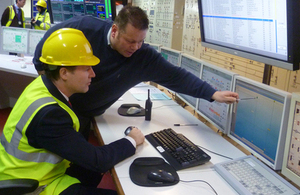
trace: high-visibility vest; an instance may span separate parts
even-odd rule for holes
[[[79,121],[72,109],[52,95],[45,86],[40,75],[24,90],[11,112],[4,127],[3,133],[0,138],[1,142],[0,147],[0,180],[3,180],[17,178],[29,178],[38,180],[40,187],[45,187],[44,191],[40,194],[58,194],[73,184],[81,182],[77,179],[69,176],[65,174],[66,169],[69,167],[70,163],[68,160],[64,159],[57,155],[48,151],[43,148],[35,148],[29,145],[26,133],[28,127],[32,120],[39,110],[48,105],[57,104],[67,112],[68,112],[73,122],[73,126],[74,130],[79,131]]]
[[[15,16],[15,12],[13,8],[13,5],[9,5],[11,6],[8,6],[10,10],[9,13],[9,19],[7,23],[6,22],[6,27],[9,27],[11,25],[12,21],[13,20]],[[25,28],[25,21],[24,12],[21,8],[22,14],[23,28]]]
[[[38,30],[48,30],[51,26],[50,16],[48,12],[47,11],[46,9],[43,14],[37,13],[36,17],[35,18],[36,22],[38,20],[42,22],[40,26],[38,25],[34,25],[34,28]]]

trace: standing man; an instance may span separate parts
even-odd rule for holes
[[[144,42],[148,28],[149,22],[147,15],[141,8],[133,6],[125,6],[119,12],[113,23],[89,16],[74,17],[64,22],[58,24],[48,30],[43,38],[37,46],[33,60],[35,67],[40,74],[44,72],[39,59],[41,55],[41,49],[45,40],[54,31],[61,28],[68,27],[78,29],[82,31],[90,42],[92,46],[94,53],[101,61],[98,66],[92,67],[97,75],[92,81],[89,92],[82,94],[74,94],[70,99],[76,111],[81,116],[81,131],[87,137],[90,123],[90,118],[101,114],[123,95],[127,90],[139,83],[145,81],[152,81],[172,90],[178,92],[205,99],[209,101],[216,101],[224,103],[231,103],[236,101],[238,94],[230,91],[217,91],[208,84],[184,69],[173,65],[166,60],[154,49]]]
[[[16,3],[13,5],[8,6],[4,11],[2,15],[1,22],[1,26],[5,26],[10,27],[8,26],[14,27],[18,27],[25,28],[25,22],[24,11],[20,8],[23,8],[26,2],[26,0],[16,0]]]
[[[47,4],[45,0],[40,0],[36,3],[36,7],[38,11],[36,17],[31,19],[31,23],[34,27],[35,29],[40,30],[48,30],[51,26],[50,16],[48,11],[47,10]]]
[[[117,195],[115,191],[96,188],[102,177],[101,173],[105,173],[115,165],[126,158],[132,156],[136,150],[136,146],[142,144],[144,140],[144,136],[139,129],[135,128],[124,138],[100,147],[89,144],[78,130],[80,125],[77,117],[68,101],[70,96],[75,93],[87,93],[91,80],[96,75],[91,67],[99,63],[99,59],[93,55],[91,46],[81,31],[70,28],[65,28],[53,32],[45,41],[40,59],[44,63],[45,75],[40,76],[27,86],[19,98],[8,118],[1,137],[0,152],[0,180],[24,178],[39,180],[39,187],[35,194],[50,195]]]

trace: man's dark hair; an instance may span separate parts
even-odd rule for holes
[[[114,25],[115,24],[119,27],[120,31],[125,31],[127,24],[130,24],[137,29],[141,30],[145,30],[148,29],[149,21],[147,15],[140,7],[127,5],[121,9],[116,17],[114,21]]]
[[[51,80],[58,80],[59,78],[59,71],[61,68],[65,68],[72,72],[75,70],[76,66],[58,66],[43,64],[45,72],[45,75]]]

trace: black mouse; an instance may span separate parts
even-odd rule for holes
[[[151,180],[157,182],[166,182],[170,183],[175,181],[174,176],[170,173],[164,170],[157,170],[149,172],[147,176],[149,180]]]

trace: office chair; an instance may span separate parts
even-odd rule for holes
[[[37,180],[31,179],[10,179],[8,180],[4,180],[0,181],[0,194],[3,195],[20,195],[28,193],[33,192],[36,190],[39,185],[39,183]]]

